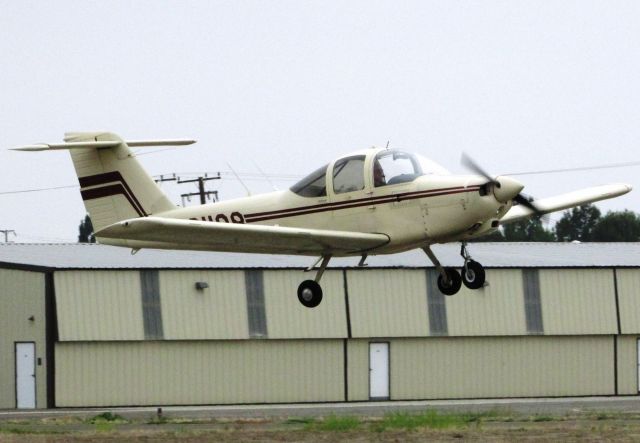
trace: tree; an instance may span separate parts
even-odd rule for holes
[[[601,242],[634,242],[640,240],[640,217],[634,212],[627,210],[622,211],[609,211],[605,216],[600,219],[594,228],[592,241]]]
[[[93,228],[92,223],[90,218],[87,214],[84,219],[80,221],[79,230],[78,243],[94,243],[96,242]]]
[[[545,228],[542,223],[540,217],[532,217],[527,219],[504,225],[503,229],[503,233],[506,241],[554,241],[555,237],[552,232],[546,229]]]
[[[566,242],[577,240],[583,242],[592,240],[595,227],[600,220],[601,212],[597,207],[591,204],[586,204],[564,212],[562,218],[556,223],[555,230],[555,234],[557,241]]]

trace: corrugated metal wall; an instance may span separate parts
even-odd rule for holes
[[[358,340],[349,340],[347,341],[348,385],[348,390],[347,401],[364,401],[369,399],[369,340],[364,339]]]
[[[141,340],[145,339],[142,310],[140,276],[139,271],[62,271],[55,273],[56,308],[58,317],[59,339],[63,341],[120,340]]]
[[[245,277],[243,271],[213,271],[200,270],[196,271],[160,271],[160,286],[162,313],[165,339],[170,340],[197,339],[242,339],[249,338],[247,320],[247,305],[245,293]],[[210,286],[202,291],[195,288],[195,282],[206,282]]]
[[[429,336],[429,318],[427,308],[426,270],[396,270],[380,269],[378,270],[363,270],[347,271],[348,292],[352,333],[352,337],[386,337],[409,336]]]
[[[522,272],[518,270],[486,269],[486,278],[489,285],[478,290],[470,290],[463,286],[460,292],[454,296],[446,298],[446,304],[448,319],[449,336],[485,335],[523,335],[527,334],[525,319]]]
[[[637,346],[638,336],[617,336],[617,373],[618,395],[637,395],[639,390],[638,371],[638,366],[639,362],[638,357]]]
[[[488,397],[566,396],[587,395],[614,395],[614,357],[612,337],[584,337],[515,337],[403,339],[392,340],[390,345],[391,363],[391,399],[477,398]]]
[[[621,329],[621,334],[636,334],[640,333],[640,271],[636,269],[616,269],[616,276],[618,291]]]
[[[315,274],[304,274],[299,271],[285,271],[264,271],[264,280],[265,302],[269,338],[341,338],[347,336],[347,328],[343,278],[342,271],[326,271],[322,278],[323,298],[322,302],[318,307],[311,309],[303,307],[297,299],[297,287],[303,279],[313,279]]]
[[[547,335],[594,334],[617,334],[616,304],[613,275],[611,269],[546,269],[540,271],[540,285],[544,332]]]
[[[252,340],[248,341],[202,342],[151,342],[57,343],[56,348],[56,406],[163,405],[294,402],[317,401],[340,401],[344,399],[344,353],[342,340],[270,341]]]
[[[589,269],[535,270],[524,278],[522,270],[487,269],[488,286],[474,292],[464,287],[453,297],[444,297],[435,293],[433,270],[377,269],[371,270],[327,271],[323,279],[324,300],[319,307],[310,310],[301,306],[296,297],[297,285],[306,277],[302,272],[291,270],[197,271],[159,271],[157,294],[146,294],[156,286],[140,282],[154,282],[137,271],[65,271],[56,273],[56,296],[61,341],[168,339],[173,340],[197,339],[296,338],[347,338],[350,319],[351,337],[386,337],[455,336],[617,334],[616,298],[613,271],[609,269]],[[635,299],[640,290],[640,272],[636,270],[618,270],[618,285],[622,333],[640,333],[640,303]],[[196,290],[195,282],[205,282],[210,286],[203,290]]]
[[[618,394],[637,394],[637,352],[635,335],[617,337],[616,276],[622,333],[640,334],[640,270],[584,269],[487,269],[488,286],[474,292],[464,288],[452,298],[433,295],[435,271],[422,269],[388,269],[328,270],[323,277],[324,300],[317,309],[302,308],[295,295],[300,280],[314,277],[295,270],[152,271],[158,275],[144,275],[139,271],[67,271],[55,273],[61,342],[57,347],[58,406],[149,404],[174,404],[365,400],[369,398],[369,338],[391,341],[391,399],[408,399],[570,395],[609,395]],[[344,339],[350,335],[356,339],[347,340],[347,393],[344,384]],[[208,289],[196,290],[196,281],[208,283]],[[104,343],[71,343],[95,340]]]
[[[14,270],[0,269],[0,325],[2,329],[0,336],[0,408],[16,408],[15,357],[15,342],[35,342],[36,358],[42,358],[42,365],[36,367],[36,407],[45,408],[47,403],[46,368],[47,361],[46,357],[45,316],[45,273]],[[33,315],[34,321],[28,320]]]

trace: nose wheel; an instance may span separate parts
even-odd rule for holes
[[[471,259],[466,247],[466,243],[463,241],[460,254],[464,259],[464,264],[460,272],[453,268],[444,268],[433,253],[428,245],[423,249],[438,271],[440,275],[438,277],[437,284],[438,288],[443,294],[448,296],[456,294],[460,289],[463,283],[468,289],[478,289],[484,286],[485,282],[485,271],[483,266],[479,263]]]
[[[467,288],[472,289],[478,289],[484,286],[485,280],[485,271],[483,266],[479,263],[473,260],[467,250],[466,246],[466,242],[462,242],[460,254],[464,260],[464,264],[461,270],[462,281]]]
[[[461,276],[462,282],[467,288],[472,289],[478,289],[484,286],[485,280],[485,270],[481,264],[473,260],[469,260],[463,267],[461,270]]]

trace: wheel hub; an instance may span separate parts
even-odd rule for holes
[[[310,288],[306,288],[302,290],[302,298],[306,301],[310,301],[313,297],[313,293]]]
[[[466,272],[466,277],[468,281],[474,281],[476,276],[475,273],[472,269],[468,268],[467,268],[465,272]]]

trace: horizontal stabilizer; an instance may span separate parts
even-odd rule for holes
[[[389,242],[389,236],[382,234],[257,225],[239,224],[153,217],[146,217],[117,222],[95,233],[99,243],[136,248],[148,248],[223,251],[257,253],[315,255],[331,254],[336,256],[355,254],[385,245]]]
[[[58,150],[88,149],[95,148],[109,148],[116,147],[122,143],[119,141],[81,141],[79,142],[74,142],[47,144],[43,143],[22,146],[10,149],[17,151],[35,151]],[[166,146],[180,146],[194,144],[196,140],[186,139],[178,139],[170,140],[152,140],[124,141],[130,147],[143,147]]]
[[[610,184],[593,187],[551,197],[532,201],[536,208],[543,214],[562,210],[585,204],[616,197],[631,192],[632,188],[629,184]],[[534,211],[522,205],[516,205],[511,208],[500,221],[501,224],[517,221],[534,215]]]

